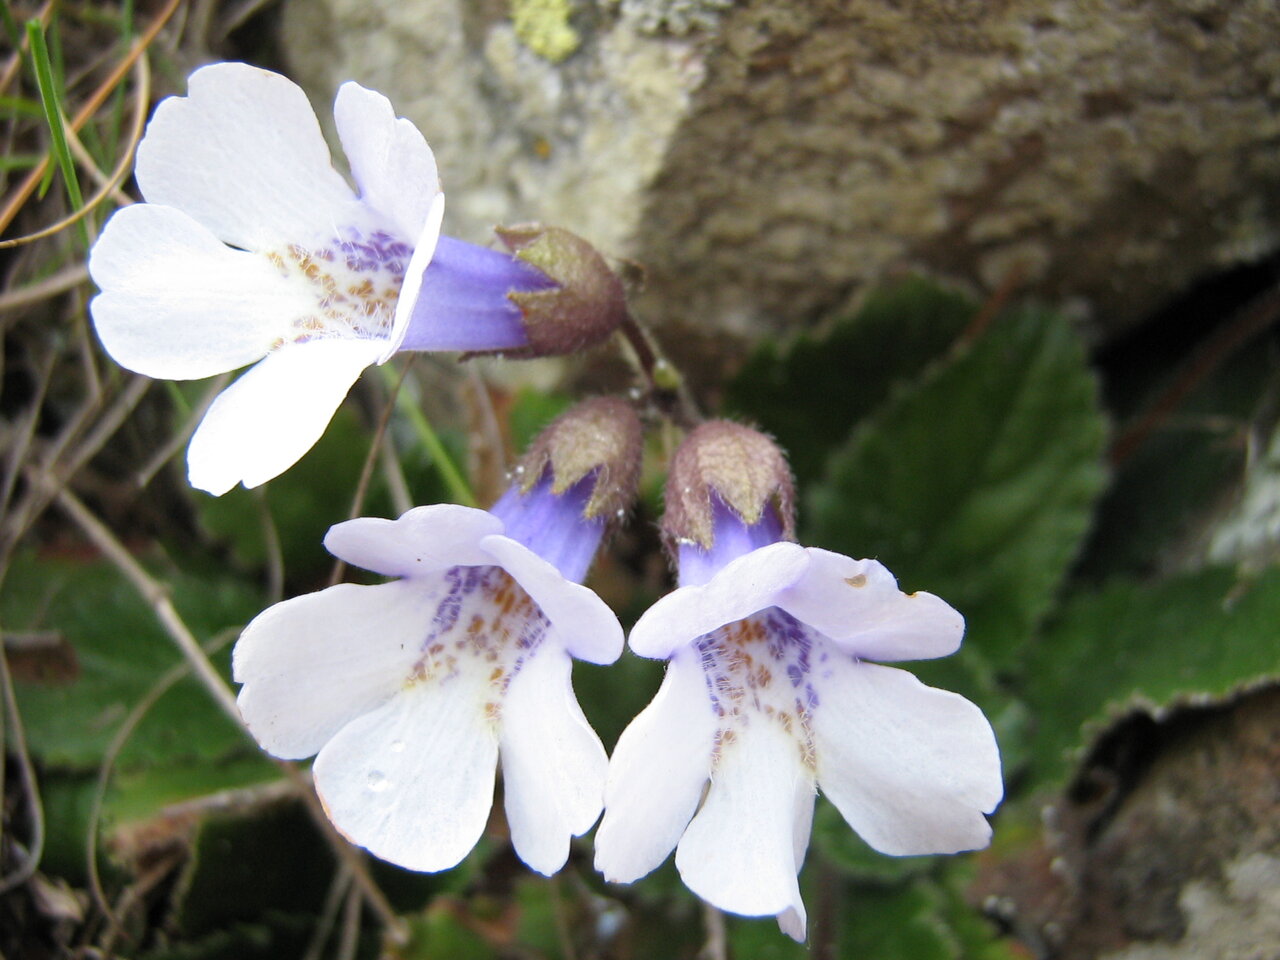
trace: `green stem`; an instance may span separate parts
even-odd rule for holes
[[[414,401],[409,392],[402,390],[395,394],[397,405],[409,420],[454,500],[462,505],[474,507],[479,505],[469,485],[455,464],[422,410]],[[395,392],[400,380],[393,368],[385,364],[379,367],[379,371],[388,389]]]

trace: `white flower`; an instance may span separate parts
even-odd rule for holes
[[[581,577],[600,537],[604,519],[583,520],[592,478],[559,497],[545,480],[526,496],[514,489],[490,512],[452,505],[417,507],[395,521],[363,518],[332,526],[324,542],[329,551],[353,564],[399,580],[374,586],[345,584],[276,604],[249,623],[233,653],[242,717],[265,750],[292,760],[318,754],[313,769],[316,788],[332,821],[350,840],[384,859],[415,870],[439,871],[457,864],[477,843],[490,813],[497,761],[501,760],[506,811],[515,850],[528,865],[548,875],[567,860],[570,837],[588,831],[601,811],[607,756],[573,696],[570,655],[597,663],[611,663],[622,650],[622,631],[614,615],[592,591],[569,579]],[[571,523],[576,536],[555,528]]]
[[[188,453],[190,483],[219,495],[239,482],[253,487],[283,472],[310,448],[363,368],[389,358],[406,335],[426,270],[439,238],[443,206],[435,160],[418,129],[395,115],[387,98],[353,83],[343,84],[336,98],[334,118],[360,196],[333,167],[318,123],[301,89],[282,76],[240,63],[219,63],[193,72],[187,96],[166,99],[156,110],[138,150],[136,178],[147,202],[122,209],[111,218],[90,255],[90,272],[102,291],[90,305],[98,334],[113,359],[131,370],[156,378],[195,379],[258,363],[217,398],[195,434]]]
[[[791,482],[781,454],[767,437],[735,424],[713,421],[692,431],[674,457],[667,486],[664,528],[678,549],[680,586],[642,615],[629,636],[630,647],[641,656],[671,660],[660,690],[620,737],[610,763],[603,819],[596,836],[596,866],[610,881],[631,882],[655,869],[675,848],[677,868],[689,889],[719,909],[750,916],[775,915],[784,933],[803,941],[806,923],[797,878],[809,841],[816,790],[820,789],[871,847],[891,855],[961,852],[986,846],[991,832],[983,813],[993,811],[1003,795],[999,753],[992,729],[979,709],[961,696],[925,686],[908,672],[874,663],[941,657],[957,651],[965,626],[960,614],[931,593],[904,594],[883,565],[781,540],[791,528]]]

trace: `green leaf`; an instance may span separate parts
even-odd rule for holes
[[[30,746],[45,764],[95,770],[110,741],[131,709],[150,692],[159,679],[183,659],[151,610],[115,569],[100,561],[85,562],[27,557],[17,557],[9,572],[0,602],[0,617],[8,629],[58,631],[75,647],[80,673],[70,685],[48,686],[20,683],[16,691]],[[208,761],[256,752],[244,733],[230,722],[195,680],[187,677],[159,698],[127,743],[118,761],[121,767],[191,760]],[[168,578],[175,606],[201,641],[238,628],[260,609],[257,593],[234,581],[175,575]],[[229,643],[214,660],[226,677],[230,653]]]
[[[853,425],[881,404],[896,384],[916,377],[927,365],[943,355],[977,310],[972,300],[918,276],[872,294],[856,315],[837,322],[825,335],[802,335],[786,347],[764,341],[727,388],[726,412],[752,420],[775,437],[789,453],[792,466],[801,484],[820,475],[830,449],[846,439]]]
[[[1092,507],[1105,479],[1102,458],[1105,427],[1081,341],[1064,317],[1042,309],[1023,309],[997,319],[982,338],[893,398],[865,422],[831,459],[825,481],[810,490],[808,517],[800,517],[807,542],[885,563],[907,590],[924,589],[941,596],[963,613],[968,621],[966,646],[1000,670],[1014,667],[1019,651],[1051,603],[1087,529]]]
[[[1070,596],[1031,652],[1027,677],[1028,693],[1037,715],[1035,776],[1041,780],[1063,776],[1068,749],[1082,745],[1082,728],[1088,720],[1100,724],[1120,710],[1137,702],[1162,705],[1177,697],[1226,694],[1238,686],[1280,672],[1280,647],[1276,643],[1280,612],[1280,570],[1273,568],[1250,584],[1240,584],[1232,571],[1211,569],[1152,585],[1117,580],[1100,589]]]

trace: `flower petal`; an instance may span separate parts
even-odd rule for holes
[[[326,550],[349,564],[386,576],[411,577],[456,566],[473,566],[491,564],[492,558],[478,547],[485,536],[502,531],[502,522],[486,511],[454,504],[436,504],[411,509],[395,520],[379,518],[358,518],[338,523],[330,528],[324,539]]]
[[[264,251],[285,242],[305,242],[319,236],[331,237],[335,224],[345,224],[358,214],[359,206],[345,180],[333,169],[321,129],[302,89],[281,75],[239,63],[217,63],[195,71],[189,79],[187,97],[169,97],[157,107],[137,152],[136,178],[147,202],[178,207],[226,242],[248,250]]]
[[[775,604],[777,595],[802,577],[810,563],[806,550],[795,543],[780,542],[759,548],[728,563],[706,585],[681,587],[659,600],[637,622],[631,631],[629,641],[633,651],[644,657],[664,658],[689,641]]]
[[[605,813],[595,838],[595,867],[611,882],[631,882],[653,871],[672,852],[695,812],[710,774],[715,724],[699,659],[693,650],[680,650],[672,659],[658,693],[647,707],[633,719],[619,739],[610,762],[605,798]]]
[[[564,646],[573,656],[593,663],[606,664],[614,662],[621,653],[624,641],[622,629],[615,614],[591,589],[565,579],[557,568],[525,546],[506,536],[492,535],[481,540],[481,548],[509,573],[538,605],[550,621]]]
[[[804,863],[811,835],[816,797],[815,785],[811,777],[799,777],[796,782],[796,793],[794,801],[792,829],[793,849],[795,857],[795,869],[797,877]],[[807,936],[807,914],[802,901],[798,898],[793,904],[776,916],[780,931],[798,942],[804,942]]]
[[[403,581],[375,586],[344,584],[281,602],[262,612],[246,627],[233,652],[234,679],[243,685],[237,701],[246,724],[263,748],[279,758],[298,759],[316,754],[346,723],[380,706],[401,688],[420,652],[419,644],[439,601],[439,592]]]
[[[321,751],[313,767],[316,788],[333,823],[349,839],[379,857],[409,869],[434,872],[455,866],[471,851],[484,829],[492,804],[498,741],[484,711],[486,678],[466,672],[440,683],[419,683],[406,687],[380,708],[350,722]]]
[[[107,352],[123,367],[149,376],[168,379],[198,379],[240,367],[262,358],[295,318],[314,306],[303,289],[287,282],[263,257],[228,248],[195,220],[171,207],[137,203],[113,214],[93,248],[89,263],[90,274],[102,291],[90,304],[95,326]]]
[[[426,279],[426,273],[435,256],[438,244],[442,238],[440,233],[444,211],[444,195],[437,193],[428,211],[422,228],[419,233],[403,279],[394,314],[392,326],[379,363],[383,363],[402,348],[411,327]],[[417,349],[411,345],[405,349]]]
[[[948,853],[981,848],[988,843],[991,832],[983,813],[993,811],[1003,795],[999,753],[991,727],[978,707],[959,695],[926,686],[907,671],[861,662],[833,651],[814,673],[821,701],[812,714],[819,785],[855,831],[873,848],[890,855]]]
[[[522,860],[535,870],[548,876],[561,868],[568,857],[570,837],[584,834],[595,822],[602,810],[607,759],[603,746],[585,718],[571,687],[571,659],[559,645],[545,641],[512,679],[503,704],[500,752],[504,781],[505,808],[514,848]]]
[[[410,121],[397,118],[390,102],[385,96],[353,82],[346,82],[339,88],[334,107],[336,129],[363,202],[383,215],[406,240],[417,238],[422,231],[430,209],[441,189],[435,158],[424,137]]]
[[[908,595],[899,590],[896,580],[884,566],[875,560],[855,560],[837,553],[816,548],[806,548],[811,562],[806,574],[777,598],[777,605],[860,658],[887,661],[926,659],[950,655],[959,648],[964,631],[964,617],[941,599],[924,591]]]
[[[811,774],[804,766],[796,736],[762,713],[753,714],[735,728],[735,739],[723,743],[705,802],[689,825],[676,851],[676,865],[685,883],[693,893],[722,910],[750,916],[777,915],[802,907],[798,885],[794,840],[797,816],[796,799],[806,785],[812,797]]]
[[[382,346],[374,340],[325,339],[287,345],[269,354],[215,399],[187,448],[190,485],[219,496],[239,482],[252,488],[280,474],[303,456],[317,441],[360,372],[375,360]]]

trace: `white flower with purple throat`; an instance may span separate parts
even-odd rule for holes
[[[891,855],[948,853],[984,847],[992,832],[983,814],[993,811],[1003,794],[999,754],[992,729],[979,709],[961,696],[925,686],[909,672],[875,663],[943,657],[957,650],[965,627],[961,615],[931,593],[904,594],[882,564],[797,545],[793,540],[792,480],[782,454],[768,437],[723,420],[695,428],[676,452],[667,483],[664,531],[677,554],[679,587],[640,617],[629,637],[636,654],[670,660],[660,691],[623,733],[611,758],[604,816],[596,837],[596,865],[610,881],[630,882],[654,870],[673,850],[684,884],[712,905],[737,914],[776,917],[784,933],[803,941],[807,922],[797,880],[807,847],[818,788],[871,847]]]
[[[160,379],[198,379],[257,363],[216,398],[193,437],[187,454],[191,485],[221,495],[238,483],[253,487],[285,471],[315,443],[360,372],[402,350],[503,351],[519,357],[569,351],[608,336],[622,307],[621,287],[586,243],[562,231],[526,227],[498,232],[515,255],[440,236],[444,202],[433,154],[418,129],[394,114],[388,99],[353,82],[341,85],[333,117],[357,190],[334,168],[318,122],[302,90],[283,76],[240,63],[216,63],[193,72],[186,97],[169,97],[158,106],[137,151],[136,179],[146,202],[121,209],[109,220],[91,253],[89,271],[102,292],[90,304],[95,327],[108,354],[129,370]],[[592,278],[594,300],[584,306],[582,290],[565,290],[565,262]]]
[[[249,623],[234,650],[233,666],[243,720],[266,751],[289,760],[315,755],[314,784],[334,825],[350,840],[386,860],[417,871],[439,871],[456,865],[480,839],[493,801],[496,766],[502,765],[505,811],[515,852],[534,870],[551,875],[566,862],[571,838],[588,830],[600,815],[607,762],[605,751],[577,704],[571,683],[571,656],[601,664],[615,661],[624,642],[618,619],[582,582],[608,523],[631,503],[639,470],[641,426],[622,400],[602,398],[581,403],[546,429],[523,460],[518,479],[489,512],[450,504],[415,508],[396,520],[363,518],[336,524],[324,539],[327,549],[349,563],[395,579],[379,585],[343,584],[274,605]]]

